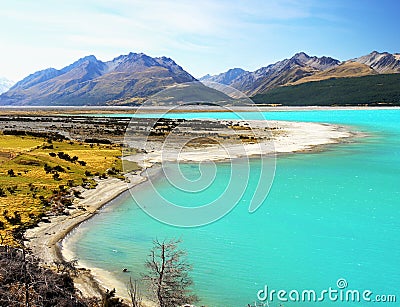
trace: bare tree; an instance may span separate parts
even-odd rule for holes
[[[172,239],[168,241],[159,242],[157,239],[153,241],[153,247],[150,252],[148,259],[145,264],[148,269],[148,273],[144,277],[150,284],[151,289],[154,291],[160,307],[174,307],[193,303],[198,300],[196,296],[192,294],[190,287],[193,283],[192,278],[188,275],[192,268],[185,260],[186,252],[178,248],[178,246],[181,240]]]
[[[138,281],[136,280],[132,282],[132,278],[130,278],[128,284],[128,293],[130,297],[131,301],[132,307],[140,307],[142,306],[141,301],[142,303],[142,300],[138,284]]]

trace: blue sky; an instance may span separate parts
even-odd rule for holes
[[[396,0],[264,0],[231,1],[221,0],[204,0],[200,1],[184,0],[165,1],[155,0],[2,0],[0,12],[1,46],[0,75],[16,81],[38,70],[50,67],[59,69],[86,55],[93,54],[100,60],[107,61],[121,54],[132,52],[142,52],[152,56],[168,56],[197,78],[207,73],[215,74],[236,67],[253,70],[291,56],[301,50],[311,55],[325,55],[344,60],[366,54],[372,51],[400,52],[400,1]]]

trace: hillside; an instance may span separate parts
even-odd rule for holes
[[[380,74],[360,77],[332,79],[306,83],[290,86],[283,86],[272,90],[264,94],[259,94],[252,97],[253,101],[258,104],[286,105],[287,106],[308,106],[317,105],[324,106],[341,105],[345,106],[370,105],[379,105],[400,106],[400,74]]]
[[[214,88],[207,86],[200,82],[197,81],[184,84],[178,84],[174,86],[170,86],[169,88],[158,93],[149,98],[145,103],[146,106],[173,106],[185,104],[186,105],[226,105],[245,105],[252,104],[252,101],[247,97],[239,96],[235,96],[235,93],[227,92],[225,88]]]
[[[70,65],[59,70],[51,68],[36,72],[17,83],[7,92],[0,96],[0,105],[67,105],[71,106],[84,105],[115,105],[139,102],[171,85],[193,81],[196,79],[185,71],[171,59],[165,57],[153,58],[141,53],[131,53],[127,55],[122,55],[107,62],[102,62],[92,55],[82,58]]]
[[[286,84],[289,85],[295,85],[304,83],[309,82],[325,80],[333,78],[340,78],[359,77],[368,75],[372,75],[379,74],[375,70],[368,66],[367,65],[356,62],[347,61],[337,66],[321,72],[316,73],[313,75],[299,79],[298,81],[291,83]]]

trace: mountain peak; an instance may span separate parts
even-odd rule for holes
[[[96,57],[93,55],[89,55],[84,57],[80,60],[83,61],[96,62],[98,61]]]
[[[212,77],[212,75],[208,74],[205,75],[199,78],[200,81],[204,81]]]
[[[385,52],[379,52],[375,50],[371,52],[370,55],[386,55],[390,54],[390,53],[383,51]]]
[[[302,59],[306,58],[307,59],[311,57],[304,52],[299,52],[297,53],[291,58],[296,59]]]
[[[226,85],[230,85],[235,82],[235,80],[239,78],[244,74],[249,73],[241,68],[232,68],[225,72],[217,75],[212,76],[208,74],[200,78],[200,81],[204,81],[220,83]]]
[[[229,69],[228,72],[233,72],[242,73],[246,71],[241,68],[231,68],[233,69]]]
[[[86,56],[79,59],[73,63],[65,67],[60,70],[61,74],[62,74],[66,73],[78,67],[82,66],[86,64],[93,64],[100,65],[104,63],[100,61],[93,55],[88,55],[90,56]]]
[[[83,57],[72,63],[72,64],[68,66],[63,68],[62,70],[66,69],[68,67],[75,67],[84,63],[95,63],[99,62],[95,56],[93,55],[89,55],[84,57]]]

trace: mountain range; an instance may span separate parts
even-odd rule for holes
[[[108,62],[102,62],[92,55],[80,59],[70,65],[59,70],[51,68],[36,72],[18,82],[5,93],[0,96],[0,105],[68,105],[72,106],[81,105],[115,105],[139,102],[171,85],[197,80],[184,70],[171,59],[166,57],[153,58],[142,53],[130,53],[126,55],[121,55]]]
[[[92,55],[80,59],[70,65],[59,70],[51,68],[36,72],[21,80],[0,96],[0,105],[68,105],[72,106],[95,105],[138,105],[154,94],[172,85],[195,81],[197,80],[171,59],[166,57],[151,57],[141,53],[130,53],[116,57],[112,61],[102,62]],[[288,87],[295,89],[302,84],[313,85],[320,82],[345,78],[346,82],[353,82],[357,77],[371,76],[368,82],[373,82],[375,75],[400,73],[400,54],[373,51],[367,55],[341,62],[331,57],[324,56],[320,57],[310,56],[303,52],[299,52],[289,59],[285,59],[258,69],[252,72],[239,68],[234,68],[217,75],[207,75],[199,79],[206,84],[215,82],[229,86],[242,92],[251,97],[257,96],[259,100],[265,102],[264,98],[259,98],[273,90]],[[197,84],[194,88],[198,89],[203,85]],[[391,84],[391,97],[396,97],[393,93]],[[365,82],[356,82],[360,85],[365,85]],[[208,94],[216,95],[212,91]],[[221,99],[226,99],[222,94]]]
[[[207,75],[199,79],[201,81],[219,82],[237,89],[250,96],[254,96],[258,94],[264,94],[272,89],[283,86],[295,85],[308,82],[325,80],[333,78],[347,78],[378,74],[396,73],[400,73],[400,54],[380,53],[374,50],[371,54],[341,62],[330,57],[322,57],[310,56],[303,52],[295,54],[292,58],[279,61],[251,72],[238,68],[232,69],[214,76]],[[236,77],[232,78],[233,74]]]

